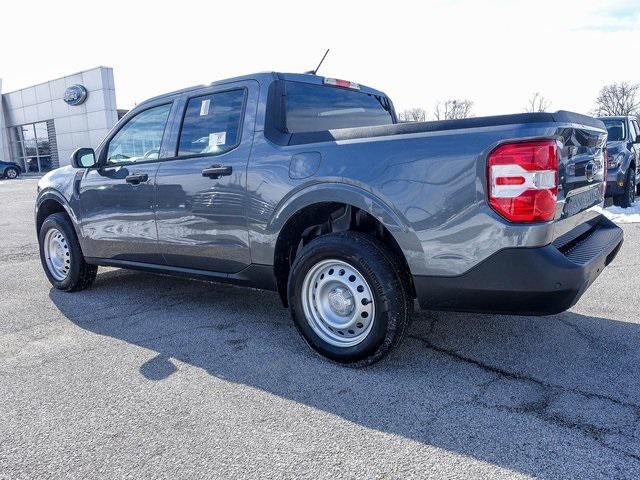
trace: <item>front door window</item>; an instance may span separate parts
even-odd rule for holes
[[[158,159],[162,142],[163,135],[171,107],[171,103],[151,108],[140,113],[127,122],[109,142],[106,160],[107,165],[114,165]]]

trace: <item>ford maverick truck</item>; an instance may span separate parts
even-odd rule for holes
[[[416,298],[424,309],[538,315],[554,314],[571,307],[615,256],[622,242],[622,230],[589,208],[600,203],[605,192],[607,130],[600,120],[568,112],[520,114],[434,122],[398,123],[392,102],[384,93],[355,83],[307,74],[263,73],[215,82],[144,101],[122,118],[96,149],[82,148],[74,152],[70,165],[48,173],[39,182],[35,218],[44,273],[56,289],[75,292],[91,286],[101,265],[226,282],[278,292],[304,339],[315,351],[343,365],[360,366],[376,362],[399,344],[410,323]]]

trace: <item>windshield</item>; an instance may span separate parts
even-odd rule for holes
[[[608,141],[620,141],[624,140],[625,136],[625,124],[624,120],[603,120],[608,132]]]
[[[343,88],[288,81],[286,85],[286,128],[289,133],[316,132],[335,129],[393,124],[390,103],[386,97]]]

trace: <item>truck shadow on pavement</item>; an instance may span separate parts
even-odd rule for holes
[[[138,372],[150,381],[161,381],[192,365],[218,378],[250,386],[329,413],[366,427],[458,453],[533,476],[599,478],[614,476],[640,477],[640,348],[640,325],[568,312],[552,317],[524,317],[418,312],[405,344],[384,361],[366,369],[354,370],[334,365],[313,354],[303,342],[275,293],[118,270],[100,273],[93,287],[81,294],[67,294],[51,289],[49,298],[70,321],[87,331],[114,338],[158,353],[140,365]]]

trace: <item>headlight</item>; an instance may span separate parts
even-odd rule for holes
[[[624,158],[624,154],[623,153],[619,153],[609,160],[608,164],[608,168],[617,168],[622,162]]]

